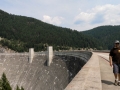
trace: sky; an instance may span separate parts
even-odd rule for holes
[[[120,0],[0,0],[0,9],[7,12],[11,14],[24,16],[31,17],[38,19],[44,22],[45,22],[58,26],[73,29],[71,30],[83,31],[91,29],[99,26],[108,25],[120,25]]]

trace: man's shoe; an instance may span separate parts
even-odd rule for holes
[[[118,86],[120,86],[120,80],[118,83]]]
[[[117,86],[118,85],[118,81],[116,79],[114,85]]]

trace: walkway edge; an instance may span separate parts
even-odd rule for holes
[[[78,73],[68,85],[64,90],[102,90],[101,78],[100,67],[98,56],[97,54],[93,53],[91,58],[89,60],[82,68]]]

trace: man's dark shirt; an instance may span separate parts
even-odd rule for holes
[[[115,63],[119,63],[120,65],[120,46],[119,48],[115,48],[111,49],[110,54],[108,55],[112,56],[112,61]]]

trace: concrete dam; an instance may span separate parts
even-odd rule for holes
[[[36,52],[34,53],[34,57],[32,63],[29,63],[29,53],[0,53],[0,74],[1,76],[3,72],[5,73],[13,89],[14,90],[15,90],[17,85],[20,87],[23,86],[24,89],[27,90],[64,90],[65,88],[75,76],[80,70],[84,64],[88,61],[92,54],[91,52],[85,51],[66,51],[62,52],[53,52],[54,54],[51,65],[49,66],[47,66],[47,56],[46,52]]]

